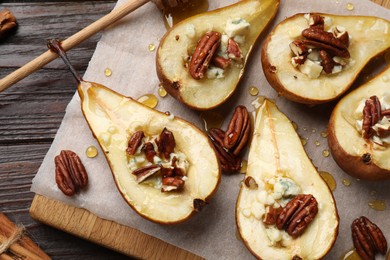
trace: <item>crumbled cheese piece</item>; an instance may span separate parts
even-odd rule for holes
[[[334,56],[333,59],[333,61],[341,65],[345,65],[347,64],[347,60],[344,59],[340,57],[336,56]]]
[[[241,45],[245,43],[245,35],[237,35],[233,37],[233,39],[236,43],[241,44]]]
[[[230,37],[234,37],[234,36],[239,34],[243,34],[249,29],[250,25],[245,19],[239,18],[229,18],[227,21],[225,30],[226,34]]]
[[[214,66],[210,66],[208,70],[207,69],[206,77],[209,79],[216,79],[223,78],[225,77],[224,72],[224,70],[220,68]]]
[[[186,35],[190,38],[196,37],[195,36],[196,32],[195,27],[193,24],[188,24],[186,27]]]
[[[310,78],[318,78],[320,75],[323,69],[321,65],[312,61],[308,59],[306,59],[305,63],[300,66],[299,65],[299,70]]]
[[[332,18],[328,17],[324,17],[324,27],[326,28],[330,28],[332,26],[333,22]]]
[[[363,117],[363,111],[365,104],[365,99],[364,99],[360,101],[357,107],[354,112],[353,117],[354,115],[354,118],[358,119],[362,119]]]
[[[257,196],[257,201],[258,201],[263,204],[266,205],[273,205],[275,203],[275,199],[264,190],[263,190],[259,192]]]
[[[282,240],[282,232],[274,226],[270,226],[272,227],[266,228],[266,232],[267,236],[270,241],[271,245],[274,245]]]
[[[254,217],[259,220],[262,220],[262,218],[265,213],[265,208],[263,204],[259,203],[255,203],[257,202],[253,203],[252,207],[251,208],[251,212]]]
[[[320,51],[316,50],[309,49],[309,53],[310,52],[307,57],[309,59],[312,61],[318,61],[322,60],[320,58],[319,52]]]
[[[272,195],[275,200],[280,199],[284,197],[288,197],[298,195],[301,191],[300,187],[297,185],[295,183],[292,179],[282,177],[277,179],[277,181],[274,185],[274,191]]]
[[[251,215],[251,210],[247,208],[242,210],[241,209],[241,213],[246,217],[250,217]]]
[[[338,73],[342,71],[342,66],[340,65],[335,65],[333,68],[331,73],[334,74]]]

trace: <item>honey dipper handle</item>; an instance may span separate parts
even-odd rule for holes
[[[115,22],[119,20],[128,14],[149,1],[150,0],[129,0],[126,3],[113,10],[113,11],[81,30],[68,38],[62,41],[61,46],[66,51],[74,47]],[[58,57],[58,55],[50,51],[45,52],[33,60],[18,69],[0,80],[0,92],[1,92],[44,66]]]

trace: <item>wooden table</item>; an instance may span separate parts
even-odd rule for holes
[[[52,142],[64,115],[66,106],[75,92],[75,86],[73,77],[64,67],[62,61],[54,61],[49,65],[13,86],[0,94],[0,211],[6,214],[12,221],[24,224],[31,238],[54,259],[127,259],[124,256],[91,243],[34,221],[28,213],[34,194],[30,190],[31,182]],[[1,2],[0,9],[5,7],[11,10],[17,18],[19,23],[19,28],[15,34],[0,43],[0,79],[45,51],[45,40],[53,37],[62,39],[66,38],[106,14],[113,8],[115,1],[54,1],[11,0]],[[86,68],[95,48],[99,34],[69,52],[69,56],[78,71],[83,72]],[[380,5],[390,8],[390,0],[372,0]]]

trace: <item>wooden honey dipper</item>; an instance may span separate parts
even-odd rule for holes
[[[62,48],[66,51],[74,47],[112,24],[143,5],[150,1],[156,4],[159,9],[164,10],[165,7],[174,7],[180,4],[189,1],[187,0],[130,0],[117,8],[116,8],[108,14],[61,42]],[[18,69],[0,80],[0,92],[1,92],[34,72],[41,68],[58,57],[58,55],[48,50],[33,60]]]

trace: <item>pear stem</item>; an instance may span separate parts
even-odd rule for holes
[[[59,40],[55,39],[49,39],[47,43],[47,47],[53,52],[59,55],[67,66],[79,84],[80,83],[83,81],[83,80],[71,63],[67,56],[65,51],[64,50],[61,46],[61,42]]]

